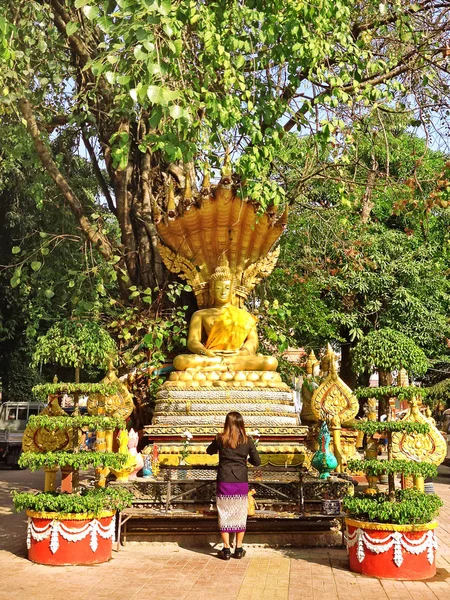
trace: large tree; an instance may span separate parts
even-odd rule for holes
[[[313,135],[308,177],[322,174],[323,168],[318,158],[327,144],[336,149],[334,159],[341,160],[337,149],[346,136],[348,123],[365,115],[375,103],[384,111],[412,111],[426,122],[430,110],[446,107],[449,0],[426,0],[414,3],[407,0],[350,2],[346,0],[315,0],[305,3],[294,0],[203,1],[140,0],[3,0],[0,22],[1,89],[2,117],[23,119],[44,169],[58,186],[84,235],[117,271],[125,299],[132,285],[154,288],[166,277],[157,250],[155,219],[166,218],[168,189],[174,187],[177,200],[190,182],[195,191],[199,180],[198,169],[217,168],[228,151],[243,193],[266,205],[283,203],[283,192],[273,178],[273,158],[285,132]],[[118,220],[120,241],[106,229],[104,217],[84,206],[69,174],[62,173],[59,156],[48,144],[58,127],[71,129],[92,162],[103,193],[103,208]]]

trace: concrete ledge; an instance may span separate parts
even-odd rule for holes
[[[336,529],[327,531],[303,532],[274,532],[254,533],[248,532],[245,537],[245,544],[258,546],[275,548],[284,547],[317,548],[342,547],[342,533]],[[128,531],[126,537],[126,541],[135,543],[142,542],[152,544],[174,545],[185,548],[196,547],[205,547],[220,544],[220,533],[196,533],[160,532],[156,533],[148,531]]]

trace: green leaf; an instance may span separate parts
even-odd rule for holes
[[[75,0],[75,8],[78,9],[82,8],[87,5],[90,0]]]
[[[146,60],[148,56],[147,53],[142,50],[142,45],[140,44],[134,48],[133,53],[136,59],[137,60],[141,61]]]
[[[242,55],[238,55],[236,59],[236,68],[240,69],[242,67],[245,65],[245,57]]]
[[[19,254],[21,252],[21,248],[18,246],[13,246],[11,251],[13,255]]]
[[[41,268],[42,264],[40,261],[32,261],[31,263],[31,267],[33,271],[37,271]]]
[[[99,14],[99,8],[96,6],[84,6],[82,10],[85,15],[89,20],[93,20],[97,18]]]
[[[73,22],[71,21],[67,23],[66,28],[66,32],[68,36],[72,36],[80,27],[80,26],[79,22]]]
[[[105,77],[107,80],[111,85],[114,84],[116,76],[114,72],[109,71],[105,73]]]
[[[134,87],[133,89],[130,89],[129,94],[133,101],[137,103],[138,102],[137,91]]]
[[[150,101],[155,104],[163,104],[164,102],[163,90],[162,88],[158,86],[150,85],[147,89],[147,96]]]
[[[51,299],[55,294],[55,293],[51,288],[50,290],[49,288],[45,290],[44,294],[46,298]]]
[[[172,105],[169,109],[170,116],[175,120],[181,118],[184,114],[184,109],[179,105]]]
[[[159,12],[164,16],[166,16],[170,14],[171,10],[171,0],[162,0],[162,1],[159,7]]]

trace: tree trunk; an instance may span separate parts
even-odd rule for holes
[[[362,223],[366,223],[370,220],[371,211],[374,207],[374,203],[371,199],[374,187],[375,187],[376,179],[378,172],[378,164],[375,158],[374,154],[372,154],[372,167],[368,174],[366,188],[362,201],[361,217]]]
[[[351,350],[356,344],[352,342],[347,342],[349,343],[344,343],[341,347],[341,354],[340,377],[351,389],[355,389],[356,385],[356,375],[352,369],[351,354]]]
[[[379,387],[384,387],[392,385],[393,378],[392,373],[387,371],[379,370]],[[384,398],[379,402],[379,419],[381,419],[381,416],[387,413],[388,407],[388,399]]]

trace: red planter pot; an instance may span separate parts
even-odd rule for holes
[[[377,523],[372,523],[346,518],[347,534],[347,549],[349,557],[349,566],[351,571],[375,577],[392,579],[417,580],[423,580],[433,577],[436,573],[436,561],[437,539],[435,533],[437,522],[417,525],[400,525]]]
[[[28,559],[36,563],[50,565],[85,565],[102,563],[110,560],[112,552],[112,545],[115,539],[115,513],[111,511],[104,511],[97,517],[90,514],[64,514],[60,513],[27,511],[28,520],[27,537]]]

